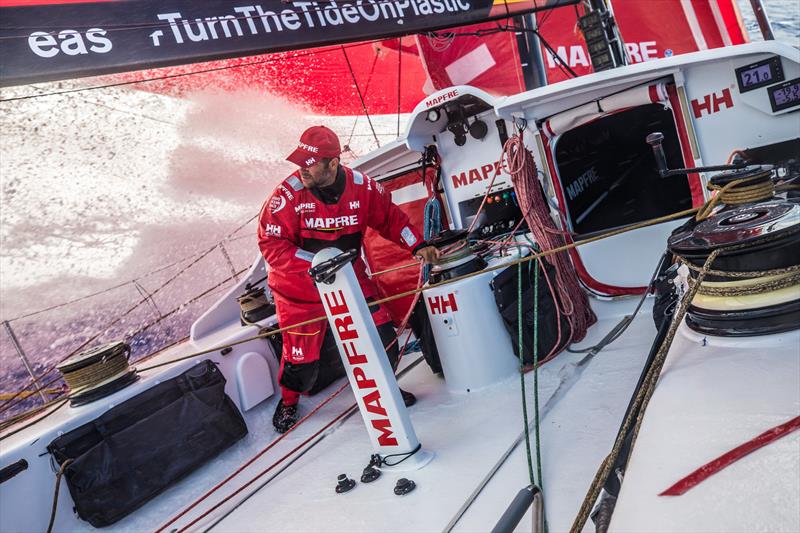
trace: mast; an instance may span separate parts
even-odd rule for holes
[[[526,91],[547,85],[546,70],[545,72],[544,61],[541,51],[541,45],[538,30],[538,24],[535,15],[531,14],[523,16],[517,17],[517,24],[524,30],[516,32],[521,67]]]
[[[749,0],[764,40],[773,40],[775,39],[771,25],[765,9],[761,0]]]

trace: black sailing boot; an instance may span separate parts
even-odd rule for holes
[[[277,405],[273,418],[273,424],[276,431],[281,434],[287,431],[296,424],[298,419],[297,414],[297,404],[293,405],[285,405],[282,398]]]
[[[400,390],[403,400],[406,407],[409,407],[415,404],[417,400],[416,396],[412,393],[401,389]]]

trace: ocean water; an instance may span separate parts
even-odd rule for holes
[[[292,167],[282,157],[291,150],[300,132],[313,123],[325,122],[340,132],[351,132],[346,141],[359,156],[377,147],[363,117],[312,117],[300,106],[256,91],[237,93],[236,98],[208,91],[184,99],[114,88],[45,98],[33,98],[0,105],[0,322],[0,394],[28,385],[30,379],[7,330],[12,330],[42,384],[56,377],[47,369],[82,346],[126,337],[134,347],[133,360],[186,335],[191,324],[203,310],[232,285],[232,272],[247,268],[257,256],[253,218],[263,200]],[[800,47],[800,3],[796,0],[768,0],[764,1],[777,38]],[[395,138],[396,116],[372,117],[381,144]],[[748,0],[738,0],[751,40],[761,40]],[[30,93],[30,88],[2,89],[2,99]],[[38,402],[34,398],[6,412],[0,398],[0,418]],[[70,82],[51,84],[47,90],[73,87]]]
[[[800,48],[800,3],[796,0],[761,0],[770,21],[775,38]],[[737,0],[744,23],[752,41],[763,40],[751,4],[749,0]]]

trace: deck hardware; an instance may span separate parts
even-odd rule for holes
[[[28,468],[29,464],[25,459],[19,459],[18,461],[0,469],[0,483],[7,481],[14,477]]]
[[[362,483],[369,483],[374,481],[378,479],[381,475],[381,471],[373,466],[368,466],[364,468],[361,478]]]
[[[356,481],[348,478],[346,474],[340,474],[337,479],[338,479],[337,485],[335,488],[335,492],[339,494],[344,493],[349,491],[356,485]]]
[[[488,131],[488,127],[485,122],[481,120],[476,118],[474,122],[470,125],[468,129],[470,136],[477,140],[481,140],[487,135]]]
[[[663,133],[659,132],[655,132],[648,134],[645,140],[652,148],[658,172],[661,178],[665,178],[680,175],[684,175],[692,173],[715,171],[736,170],[743,169],[749,164],[745,161],[727,165],[720,165],[674,169],[668,169],[665,153],[662,144],[664,137]]]
[[[414,481],[406,478],[400,478],[397,482],[394,488],[394,493],[399,496],[407,494],[415,489],[416,485]]]
[[[229,346],[230,347],[223,348],[220,352],[221,355],[223,356],[227,355],[233,351],[233,348]]]
[[[336,273],[347,264],[355,260],[358,256],[358,251],[353,248],[315,266],[308,271],[316,283],[332,284],[335,278]]]
[[[376,454],[373,454],[368,465],[364,469],[362,473],[361,480],[364,483],[368,483],[372,482],[376,480],[381,476],[381,472],[378,467],[383,463],[380,456]]]

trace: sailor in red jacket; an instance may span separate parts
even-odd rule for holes
[[[438,257],[438,249],[425,244],[421,235],[378,183],[360,172],[340,165],[339,158],[341,151],[339,140],[334,132],[323,126],[314,126],[304,131],[297,148],[287,159],[300,167],[277,187],[262,208],[259,219],[258,234],[259,246],[269,266],[269,285],[275,301],[279,324],[283,327],[325,315],[318,291],[308,272],[314,253],[331,245],[342,250],[360,249],[363,236],[368,227],[375,229],[383,237],[402,246],[429,262]],[[273,423],[277,431],[283,433],[296,423],[298,401],[301,393],[309,391],[318,377],[320,352],[327,324],[323,321],[293,329],[282,334],[283,344],[279,378],[282,396],[274,414]],[[371,306],[372,314],[385,345],[395,337],[388,313],[381,306]],[[377,297],[377,288],[367,276],[364,261],[359,257],[352,265],[367,300]],[[392,364],[396,364],[398,351],[396,342],[387,353]],[[413,404],[416,398],[410,393],[402,391],[407,405]]]

